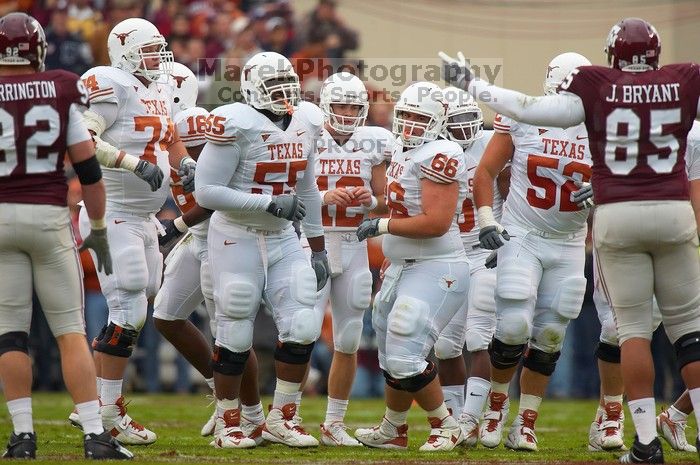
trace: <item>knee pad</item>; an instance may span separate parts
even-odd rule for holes
[[[385,379],[386,384],[393,389],[403,391],[404,389],[401,385],[400,381],[390,375],[386,370],[382,370],[383,375]]]
[[[289,328],[288,341],[300,345],[304,345],[313,344],[320,336],[322,321],[316,313],[313,307],[297,309],[291,317],[291,323]],[[282,327],[280,331],[282,334]]]
[[[317,284],[315,274],[308,263],[304,262],[295,262],[292,267],[292,274],[289,281],[289,290],[291,298],[303,306],[308,307],[313,307],[316,302]]]
[[[447,360],[455,358],[462,355],[463,347],[459,347],[459,342],[449,337],[445,337],[445,335],[441,335],[436,342],[433,349],[434,349],[435,355],[439,360]]]
[[[552,353],[548,353],[532,347],[530,347],[527,352],[523,366],[533,371],[546,376],[551,376],[555,369],[557,360],[559,359],[561,353],[559,351]]]
[[[510,345],[502,342],[494,337],[489,345],[488,350],[490,357],[491,363],[495,368],[502,369],[508,369],[514,367],[519,363],[525,349],[526,344]]]
[[[435,365],[432,361],[428,361],[428,365],[422,373],[408,378],[400,379],[399,382],[403,390],[414,393],[419,391],[430,383],[437,375],[437,370]]]
[[[497,277],[496,290],[496,294],[500,299],[519,301],[527,301],[534,297],[535,290],[533,286],[530,276],[522,271],[518,264],[509,262],[503,265],[503,267],[499,266]]]
[[[571,320],[576,319],[580,313],[586,289],[587,281],[584,276],[567,278],[561,281],[558,288],[552,303],[552,308],[560,315],[564,318]]]
[[[596,353],[596,357],[600,360],[605,362],[618,364],[621,363],[621,352],[620,347],[616,345],[613,345],[600,341],[597,347]]]
[[[116,322],[115,324],[133,329],[138,332],[143,326],[147,318],[148,301],[144,290],[136,291],[130,291],[123,289],[117,289],[108,299],[111,311],[113,303],[120,309],[119,313],[115,314],[110,319]]]
[[[107,325],[104,325],[101,329],[98,335],[92,340],[91,345],[92,349],[95,350],[98,344],[104,337],[107,330]]]
[[[28,354],[28,344],[29,338],[27,333],[20,331],[14,331],[0,335],[0,356],[9,352],[20,352]]]
[[[127,358],[130,357],[138,339],[139,331],[122,327],[110,322],[107,326],[104,336],[97,344],[94,350],[114,356]]]
[[[163,269],[163,262],[162,255],[156,247],[154,256],[151,259],[151,266],[149,269],[148,283],[146,289],[146,294],[149,298],[157,295],[162,283]]]
[[[246,363],[250,354],[250,350],[242,352],[233,352],[223,347],[220,347],[215,345],[212,353],[211,366],[213,371],[224,375],[233,376],[237,376],[243,373]]]
[[[600,343],[612,346],[619,347],[619,343],[618,339],[617,330],[614,319],[611,317],[601,322],[601,326]]]
[[[429,312],[429,306],[426,302],[407,296],[398,296],[388,316],[387,326],[387,330],[397,335],[409,338],[417,335],[425,326],[425,319]]]
[[[231,320],[227,318],[216,319],[217,326],[215,332],[218,345],[227,349],[233,352],[241,353],[250,350],[252,346],[254,329],[254,323],[251,319],[243,320]]]
[[[314,345],[314,342],[307,344],[300,344],[292,342],[278,342],[274,355],[275,360],[285,363],[296,365],[302,365],[309,362]]]
[[[371,272],[367,269],[365,269],[353,276],[349,285],[347,294],[348,304],[349,308],[363,313],[369,306],[371,302],[372,286],[372,277]]]
[[[114,256],[115,270],[117,274],[119,284],[118,288],[128,291],[144,291],[149,285],[149,271],[144,254],[143,248],[133,247],[126,247]]]
[[[508,311],[503,311],[497,324],[495,334],[501,342],[511,345],[524,345],[529,340],[531,333],[530,323],[523,312],[517,309],[511,309]]]
[[[260,299],[261,293],[256,285],[236,274],[230,273],[222,273],[221,280],[222,285],[218,297],[221,304],[221,311],[228,317],[235,319],[245,319],[251,316],[258,306]]]
[[[357,352],[362,334],[363,326],[363,322],[361,318],[346,321],[343,327],[338,329],[338,334],[334,334],[334,349],[339,352],[347,354],[353,354]]]
[[[673,344],[676,351],[676,355],[678,364],[681,369],[686,365],[700,360],[700,332],[692,332],[681,337]]]
[[[568,325],[568,319],[563,322],[550,322],[546,323],[540,327],[536,324],[530,340],[530,347],[548,353],[552,353],[560,351],[563,345],[567,327]]]

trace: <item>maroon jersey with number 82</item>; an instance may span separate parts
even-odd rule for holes
[[[586,66],[575,69],[559,88],[577,95],[582,99],[586,118],[585,122],[589,138],[589,146],[593,161],[592,180],[595,202],[599,204],[628,201],[655,200],[688,200],[689,192],[685,163],[686,138],[696,116],[700,86],[700,71],[697,64],[686,63],[667,65],[657,70],[633,73],[599,66]]]
[[[87,95],[81,82],[76,74],[61,70],[0,77],[0,203],[24,203],[66,206],[67,186],[63,166],[66,151],[70,108],[72,104],[86,105]]]

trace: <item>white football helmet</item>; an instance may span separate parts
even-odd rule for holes
[[[278,115],[291,114],[300,101],[301,89],[298,76],[289,60],[282,55],[274,52],[261,52],[250,58],[243,68],[241,78],[241,90],[246,103],[257,109],[267,110]]]
[[[545,95],[552,95],[557,93],[557,88],[570,73],[576,68],[580,66],[590,66],[591,62],[584,56],[574,52],[565,52],[553,58],[548,65],[546,77],[543,86]]]
[[[182,111],[196,106],[198,94],[198,84],[197,79],[193,72],[186,66],[178,62],[174,62],[169,79],[170,83],[173,87],[173,98],[175,105],[176,111]]]
[[[407,87],[401,94],[394,108],[392,131],[395,136],[400,137],[404,147],[417,147],[426,142],[433,141],[443,133],[446,121],[447,103],[441,90],[437,85],[427,82],[417,82]],[[430,118],[427,122],[417,122],[405,118],[405,113],[409,113],[426,116]],[[414,134],[416,129],[423,129],[422,135]]]
[[[147,20],[139,18],[129,18],[117,24],[110,32],[107,43],[111,65],[132,74],[142,76],[151,81],[157,81],[161,75],[167,75],[172,71],[173,53],[166,50],[167,43],[156,27]],[[147,68],[144,61],[156,58],[159,60],[159,65],[152,69]],[[158,50],[151,52],[143,52],[144,47],[158,46]]]
[[[325,80],[320,95],[320,101],[319,105],[325,116],[326,123],[337,132],[341,134],[351,134],[359,126],[363,125],[367,117],[369,106],[367,91],[362,81],[356,76],[347,72],[341,72],[332,75]],[[333,112],[331,104],[351,104],[360,107],[356,117],[344,116],[339,115]]]
[[[451,85],[443,90],[444,97],[448,104],[446,127],[444,133],[445,137],[457,143],[464,148],[468,146],[475,140],[479,139],[482,135],[483,116],[481,110],[470,93]]]

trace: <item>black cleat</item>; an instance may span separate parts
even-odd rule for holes
[[[99,460],[107,459],[128,460],[134,458],[133,454],[121,445],[107,430],[100,434],[86,434],[84,437],[84,444],[85,458]]]
[[[638,438],[635,434],[635,439],[631,450],[619,458],[620,463],[640,463],[663,464],[664,460],[662,447],[658,437],[657,437],[650,443],[646,445],[641,444],[638,440]]]
[[[7,449],[1,458],[32,459],[36,458],[36,451],[37,447],[36,440],[36,433],[23,433],[15,434],[14,431],[11,435],[7,445]]]

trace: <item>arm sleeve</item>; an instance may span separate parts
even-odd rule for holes
[[[689,133],[687,138],[686,157],[687,170],[689,181],[697,180],[700,179],[700,123],[695,123],[693,128]],[[699,128],[696,131],[695,127]]]
[[[88,129],[93,130],[98,137],[101,136],[102,132],[113,125],[117,118],[118,114],[118,106],[116,103],[108,102],[98,102],[90,105],[90,110],[86,111],[85,119],[98,119],[100,116],[103,120],[98,123],[103,127],[98,131],[99,128],[94,127],[94,121],[87,121]],[[97,117],[93,116],[97,114]]]
[[[308,158],[304,176],[297,184],[297,193],[298,197],[304,204],[306,208],[306,215],[302,221],[302,225],[305,236],[311,238],[321,236],[324,234],[321,218],[321,198],[315,178],[315,158],[317,149],[315,146]]]
[[[271,196],[262,194],[250,194],[228,187],[239,163],[241,155],[240,147],[236,144],[224,145],[207,143],[199,156],[195,178],[195,197],[198,204],[203,207],[212,210],[237,211],[264,211],[271,202]]]
[[[567,128],[582,123],[585,119],[585,114],[583,102],[578,96],[565,92],[554,95],[535,97],[526,95],[519,92],[492,85],[480,79],[474,79],[469,86],[469,92],[477,99],[498,113],[528,124]]]
[[[69,109],[69,115],[67,129],[67,146],[71,146],[86,141],[91,140],[91,136],[86,127],[83,117],[78,108],[78,104],[72,104]]]

